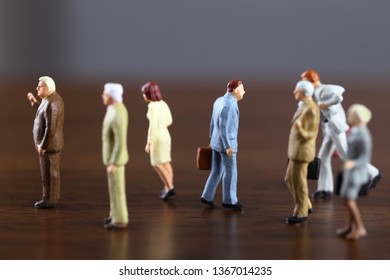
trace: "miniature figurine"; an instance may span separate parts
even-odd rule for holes
[[[347,145],[346,132],[349,128],[346,122],[345,112],[341,104],[343,98],[344,88],[337,85],[322,85],[317,71],[310,69],[301,74],[301,78],[312,83],[315,89],[314,94],[314,98],[317,104],[320,109],[323,134],[323,140],[318,155],[321,160],[321,164],[320,175],[318,181],[317,191],[311,195],[315,198],[320,198],[325,199],[333,197],[333,176],[331,164],[331,160],[335,150],[336,149],[340,158],[344,161],[346,157]]]
[[[348,138],[348,146],[347,159],[344,163],[343,181],[340,191],[340,196],[344,198],[344,203],[348,211],[349,216],[347,226],[336,231],[339,236],[348,240],[355,240],[365,236],[367,233],[362,220],[356,201],[360,188],[368,181],[369,177],[368,164],[371,158],[372,142],[370,133],[366,125],[371,120],[371,113],[369,109],[363,105],[355,104],[349,108],[347,115],[348,123],[352,126],[351,133]]]
[[[162,181],[164,185],[160,198],[163,200],[167,200],[168,198],[177,195],[173,183],[173,169],[171,165],[171,137],[168,128],[172,123],[172,117],[170,109],[166,102],[162,100],[162,95],[159,86],[153,82],[148,82],[142,86],[141,91],[142,91],[145,102],[149,103],[148,108],[147,117],[149,121],[149,126],[146,146],[145,147],[145,152],[150,154],[150,160],[152,166]]]
[[[325,85],[321,83],[318,73],[314,70],[310,69],[302,73],[301,76],[302,80],[306,80],[312,83],[315,89],[314,98],[320,108],[322,128],[323,130],[323,140],[318,155],[321,160],[320,176],[318,182],[317,191],[312,194],[314,198],[324,199],[331,198],[333,195],[334,184],[333,183],[333,174],[331,164],[332,156],[336,150],[341,160],[345,161],[347,150],[347,139],[346,132],[350,126],[347,125],[345,112],[341,104],[343,98],[344,88],[337,85]],[[369,168],[372,180],[372,189],[380,181],[383,175],[378,169],[370,164]]]
[[[33,127],[33,135],[35,146],[39,156],[43,191],[42,199],[34,204],[36,208],[53,208],[60,197],[60,164],[61,152],[64,145],[63,132],[64,110],[64,104],[60,95],[56,92],[56,88],[54,80],[47,76],[39,77],[39,82],[36,89],[39,97],[43,100],[40,104],[31,92],[27,93],[27,97],[33,107],[37,109]]]
[[[104,219],[104,227],[109,230],[126,229],[128,224],[128,213],[126,197],[125,172],[125,166],[129,160],[127,145],[128,112],[123,102],[123,88],[121,84],[113,83],[106,83],[102,94],[103,104],[107,106],[107,111],[104,118],[102,132],[102,148],[103,162],[106,167],[108,180],[110,203],[110,216]]]
[[[237,141],[239,121],[239,111],[237,102],[243,99],[245,93],[244,86],[241,80],[231,80],[227,86],[227,93],[223,96],[219,97],[214,103],[210,127],[210,146],[212,150],[212,162],[210,174],[201,197],[201,202],[211,207],[214,207],[214,196],[219,182],[222,177],[222,206],[229,209],[236,210],[242,210],[243,205],[238,202],[237,193],[237,166],[236,155],[238,151],[238,141]]]
[[[295,100],[299,101],[299,106],[292,120],[288,146],[288,157],[289,161],[286,173],[285,181],[294,200],[295,204],[293,215],[286,218],[286,223],[294,224],[303,222],[307,220],[307,216],[313,211],[308,193],[307,176],[309,162],[313,161],[315,157],[316,138],[318,133],[318,128],[320,120],[320,112],[318,107],[312,99],[314,88],[310,82],[306,81],[299,81],[296,86],[294,93]]]

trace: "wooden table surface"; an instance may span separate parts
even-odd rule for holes
[[[356,102],[365,104],[374,111],[370,127],[374,142],[373,164],[384,172],[385,178],[368,196],[357,200],[369,235],[359,241],[347,242],[337,237],[334,230],[344,225],[347,213],[339,197],[327,201],[313,200],[314,211],[306,224],[288,225],[283,220],[293,211],[293,202],[283,180],[286,167],[286,153],[290,121],[296,108],[292,93],[293,84],[257,85],[257,88],[247,83],[245,99],[239,103],[240,115],[238,166],[238,198],[245,208],[242,212],[226,211],[221,206],[221,188],[216,192],[214,209],[206,209],[199,200],[209,172],[195,169],[196,147],[208,144],[208,133],[212,104],[215,98],[224,93],[224,85],[166,83],[161,85],[165,101],[171,106],[174,122],[170,129],[173,145],[172,156],[177,196],[169,202],[163,202],[158,198],[162,184],[152,169],[144,149],[148,124],[146,117],[147,108],[139,91],[140,81],[125,83],[125,103],[129,111],[129,131],[128,138],[130,161],[126,168],[127,194],[130,223],[127,231],[110,232],[104,229],[102,219],[108,215],[109,208],[106,173],[101,161],[101,127],[105,109],[100,100],[104,81],[85,82],[57,81],[57,88],[65,103],[65,145],[61,165],[62,196],[56,209],[34,209],[34,202],[41,198],[40,172],[31,132],[35,112],[29,105],[25,96],[28,91],[35,92],[36,80],[31,79],[18,81],[7,80],[0,84],[2,99],[0,106],[0,259],[386,259],[390,259],[390,192],[387,177],[389,173],[389,128],[388,92],[386,88],[353,87],[343,103],[345,108]],[[334,159],[334,171],[341,167],[339,159]],[[316,189],[316,182],[310,181],[310,193]],[[320,133],[317,140],[318,147],[322,137]]]

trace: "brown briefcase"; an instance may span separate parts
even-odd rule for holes
[[[212,149],[208,146],[203,146],[205,147],[198,147],[197,150],[197,159],[196,157],[197,168],[200,170],[211,170],[212,153]]]

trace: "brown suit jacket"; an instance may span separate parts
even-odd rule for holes
[[[303,101],[300,107],[295,114],[292,120],[288,146],[288,158],[295,161],[310,162],[314,159],[316,151],[316,138],[318,133],[318,129],[320,120],[320,112],[318,107],[313,100]],[[302,123],[302,127],[298,129],[295,125],[299,119]]]
[[[36,146],[40,145],[39,146],[44,149],[49,153],[53,153],[61,151],[64,145],[63,132],[64,108],[63,100],[58,93],[54,92],[46,98],[42,100],[42,101],[37,110],[36,116],[34,121],[33,130],[33,135],[34,141]]]

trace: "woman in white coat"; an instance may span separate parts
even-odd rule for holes
[[[172,116],[169,107],[166,102],[163,101],[159,86],[153,82],[147,82],[141,89],[145,102],[149,103],[148,108],[147,117],[149,121],[149,125],[147,141],[145,148],[146,153],[150,154],[150,158],[151,164],[163,182],[165,184],[161,194],[161,199],[166,200],[170,197],[176,194],[173,184],[173,170],[171,164],[171,137],[168,128],[172,123]]]

